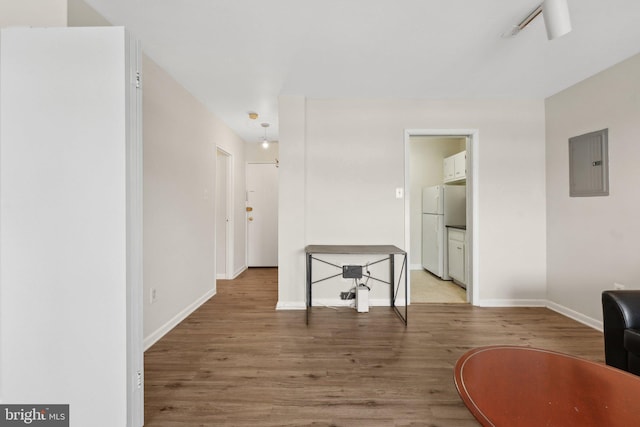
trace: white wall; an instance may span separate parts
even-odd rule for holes
[[[146,349],[215,293],[215,271],[216,251],[215,228],[215,196],[216,146],[232,156],[233,193],[230,201],[233,205],[233,216],[230,227],[233,234],[233,274],[237,275],[246,268],[245,183],[244,142],[150,58],[143,55],[142,77],[143,81],[144,199],[144,344]],[[68,0],[69,25],[78,26],[90,25],[95,26],[111,24],[82,0]],[[156,302],[151,305],[150,296],[153,288],[156,292]]]
[[[279,98],[279,146],[280,166],[279,170],[278,243],[278,309],[297,309],[305,307],[305,265],[304,248],[306,244],[305,173],[305,149],[306,145],[305,136],[306,104],[305,98],[293,96],[284,96]]]
[[[284,131],[280,134],[281,179],[280,285],[279,304],[293,306],[304,303],[304,244],[392,244],[406,249],[404,200],[395,199],[395,188],[405,186],[404,129],[478,129],[477,174],[478,199],[474,201],[479,213],[474,240],[478,246],[477,286],[480,290],[478,303],[484,305],[523,304],[543,304],[546,296],[546,246],[544,126],[544,102],[539,100],[341,100],[281,97],[279,124]]]
[[[123,28],[39,29],[10,30],[2,33],[1,108],[1,179],[0,318],[0,396],[5,403],[70,403],[72,425],[121,426],[127,423],[127,356],[132,350],[127,347],[128,320],[127,291],[141,283],[129,283],[128,272],[141,270],[132,256],[129,236],[136,226],[127,222],[131,203],[141,204],[128,181],[127,101],[125,34]]]
[[[144,286],[145,293],[144,322],[145,349],[215,293],[215,190],[216,146],[231,154],[233,159],[235,217],[232,225],[235,235],[234,270],[243,270],[245,263],[244,185],[244,143],[154,62],[144,56],[143,66],[144,92],[143,104],[144,130]],[[156,290],[157,299],[154,305],[150,303],[151,288]]]
[[[554,303],[560,311],[573,311],[587,317],[587,324],[594,318],[597,326],[602,319],[601,290],[613,288],[613,282],[623,283],[628,288],[640,289],[640,264],[638,260],[638,237],[640,233],[640,224],[638,220],[640,177],[638,162],[640,158],[640,145],[638,141],[640,128],[640,54],[629,59],[551,97],[546,100],[547,217],[548,299]],[[609,163],[610,195],[606,197],[569,198],[568,153],[568,138],[604,128],[609,128]]]
[[[245,155],[247,163],[275,163],[279,156],[279,144],[276,142],[271,142],[266,150],[260,143],[247,142],[245,145]]]
[[[246,255],[246,175],[245,168],[246,164],[245,153],[245,142],[239,137],[225,124],[210,112],[207,121],[213,143],[224,151],[230,154],[232,158],[231,164],[233,188],[230,203],[232,204],[233,210],[233,216],[231,220],[231,228],[233,235],[233,254],[232,277],[236,277],[247,268]]]
[[[229,185],[228,178],[229,171],[227,166],[230,161],[230,157],[224,152],[217,150],[216,159],[216,195],[215,199],[216,209],[216,277],[219,279],[227,279],[227,245],[229,241],[227,235],[230,231],[227,222],[229,211],[227,203]]]
[[[111,24],[100,14],[83,0],[66,0],[68,26],[110,26]]]
[[[67,25],[67,0],[0,0],[0,28],[4,28],[12,26],[41,27],[63,27]]]
[[[443,159],[458,152],[465,150],[466,138],[454,138],[419,136],[411,136],[409,147],[409,169],[410,181],[409,185],[410,197],[412,201],[410,217],[411,245],[410,250],[411,258],[409,262],[412,269],[422,269],[421,244],[422,214],[421,203],[423,187],[439,185],[443,184]]]

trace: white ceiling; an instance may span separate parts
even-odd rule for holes
[[[269,122],[268,138],[277,141],[278,119],[277,100],[279,95],[302,95],[311,97],[422,98],[545,98],[640,51],[640,0],[568,0],[573,28],[571,33],[553,41],[547,41],[542,15],[514,38],[506,39],[500,35],[519,22],[541,2],[540,0],[85,0],[114,25],[125,25],[141,42],[145,52],[248,142],[258,142],[263,136],[262,122]],[[255,122],[248,118],[248,111],[256,111],[260,116]]]

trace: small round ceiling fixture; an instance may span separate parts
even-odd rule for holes
[[[264,129],[264,133],[262,145],[263,148],[266,149],[269,147],[269,143],[267,137],[267,128],[271,125],[268,123],[261,123],[261,125]]]

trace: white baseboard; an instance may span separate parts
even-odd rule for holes
[[[305,310],[306,306],[305,302],[295,302],[297,301],[289,302],[284,302],[278,301],[277,305],[276,306],[276,310]]]
[[[179,324],[203,304],[216,294],[216,290],[212,289],[204,295],[184,309],[162,326],[148,336],[143,341],[143,346],[145,352],[147,350],[171,330]]]
[[[228,278],[227,277],[226,273],[218,274],[216,275],[216,279],[219,280],[232,280],[236,278],[245,271],[247,270],[247,266],[242,266],[242,267],[235,272],[234,272],[232,276]]]
[[[342,300],[338,298],[314,298],[312,303],[314,307],[331,307],[329,308],[346,307],[355,306],[355,299],[347,300]],[[372,301],[370,301],[371,306]]]
[[[547,301],[540,299],[482,299],[484,300],[477,301],[475,305],[482,307],[547,307]]]
[[[315,299],[313,301],[313,306],[318,307],[348,307],[355,303],[355,299],[349,300],[342,300],[338,298],[323,298]],[[305,310],[306,306],[305,302],[299,302],[295,301],[291,302],[281,302],[279,301],[276,306],[276,310]],[[389,299],[381,298],[383,299],[370,299],[368,304],[372,307],[375,306],[390,306],[390,302]],[[402,299],[398,299],[396,302],[396,306],[404,306],[406,300]]]
[[[475,305],[483,307],[545,307],[556,312],[601,332],[603,331],[603,325],[602,321],[592,318],[561,305],[551,301],[534,299],[528,300],[524,299],[520,300],[504,299],[496,299],[492,300],[481,300]]]
[[[338,298],[321,298],[315,299],[314,297],[313,302],[313,306],[340,307],[348,307],[352,304],[355,304],[355,299],[347,300],[342,300]],[[383,298],[379,299],[369,299],[369,306],[390,306],[390,300],[387,298]],[[395,302],[397,306],[404,306],[404,299],[399,299]]]
[[[405,299],[403,298],[397,298],[395,302],[396,307],[404,307],[405,305]],[[389,305],[389,301],[387,299],[387,304],[385,305]],[[409,303],[408,305],[410,305]]]
[[[570,318],[595,329],[603,333],[603,322],[592,318],[561,305],[550,301],[547,301],[547,308],[548,308]]]
[[[410,264],[410,270],[422,270],[424,269],[422,265],[420,264]]]
[[[243,266],[236,271],[231,279],[232,280],[236,278],[245,271],[247,270],[247,265]]]

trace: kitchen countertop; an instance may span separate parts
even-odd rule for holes
[[[446,227],[458,229],[462,230],[466,230],[466,225],[447,225]]]

